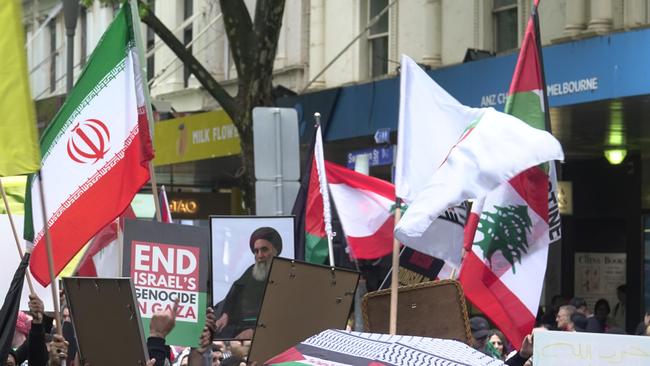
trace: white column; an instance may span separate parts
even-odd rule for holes
[[[612,15],[613,17],[612,0],[591,0],[590,19],[588,29],[597,33],[606,33],[610,31],[612,27]]]
[[[586,27],[587,20],[586,15],[586,5],[585,0],[570,0],[565,3],[565,7],[566,24],[564,30],[564,35],[571,36],[576,35],[583,31]]]
[[[325,0],[312,0],[310,6],[310,15],[309,26],[310,32],[309,67],[309,80],[313,79],[318,73],[322,71],[325,65]],[[326,83],[323,74],[318,79],[314,81],[310,87],[316,89],[325,87]]]
[[[440,66],[442,63],[441,55],[442,51],[442,0],[426,0],[422,11],[431,17],[425,21],[424,38],[424,54],[422,58],[422,63],[435,67]]]
[[[626,0],[624,4],[625,7],[624,12],[624,23],[625,27],[637,27],[646,24],[646,19],[647,5],[645,0]]]
[[[159,48],[155,54],[155,75],[157,75],[161,75],[157,78],[156,87],[153,94],[163,94],[183,89],[184,88],[183,71],[183,67],[178,67],[181,62],[175,54],[167,47],[164,46]],[[183,20],[183,1],[169,1],[165,2],[159,1],[156,4],[156,14],[161,21],[165,24],[168,29],[173,30],[182,24]],[[176,35],[182,42],[182,31],[179,31]],[[166,68],[165,74],[159,74]],[[156,37],[156,43],[160,39]]]

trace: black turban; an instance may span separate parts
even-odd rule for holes
[[[276,250],[278,255],[282,252],[282,239],[279,233],[274,229],[270,227],[262,227],[255,230],[251,235],[249,244],[252,252],[254,248],[254,243],[259,239],[264,239],[270,242]]]

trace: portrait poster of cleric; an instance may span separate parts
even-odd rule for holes
[[[256,325],[272,259],[277,256],[294,260],[294,216],[211,216],[210,223],[212,246],[213,299],[217,322],[217,333],[214,338],[223,339],[251,339]]]

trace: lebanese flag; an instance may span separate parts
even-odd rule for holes
[[[41,171],[30,182],[26,206],[25,238],[34,243],[30,269],[35,279],[43,285],[49,284],[48,262],[44,240],[44,224],[42,210],[44,205],[53,249],[54,273],[58,274],[88,240],[122,213],[142,186],[149,180],[149,161],[154,157],[146,111],[149,102],[145,99],[143,77],[134,37],[133,20],[129,4],[121,8],[94,51],[68,98],[44,133],[41,140]],[[42,203],[37,178],[42,181],[46,202]]]
[[[465,234],[466,241],[465,246],[469,251],[465,257],[459,278],[467,298],[493,322],[516,348],[520,348],[522,339],[532,331],[540,299],[547,263],[548,244],[560,237],[559,214],[555,192],[556,182],[552,163],[532,167],[503,184],[473,205]],[[543,75],[536,0],[528,24],[506,104],[505,112],[515,116],[532,126],[541,130],[549,129],[545,84]]]
[[[394,219],[391,209],[395,201],[395,189],[394,185],[386,181],[359,173],[336,164],[325,161],[325,168],[329,187],[348,244],[354,257],[358,259],[374,259],[382,257],[392,252]]]

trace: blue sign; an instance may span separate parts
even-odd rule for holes
[[[390,132],[391,132],[390,128],[382,128],[380,129],[379,129],[375,132],[374,137],[375,143],[379,144],[386,143],[390,143]]]
[[[394,145],[386,145],[388,146],[383,146],[352,151],[347,154],[347,167],[351,169],[355,168],[356,157],[360,155],[368,155],[369,165],[372,166],[377,166],[392,165],[394,160]]]

